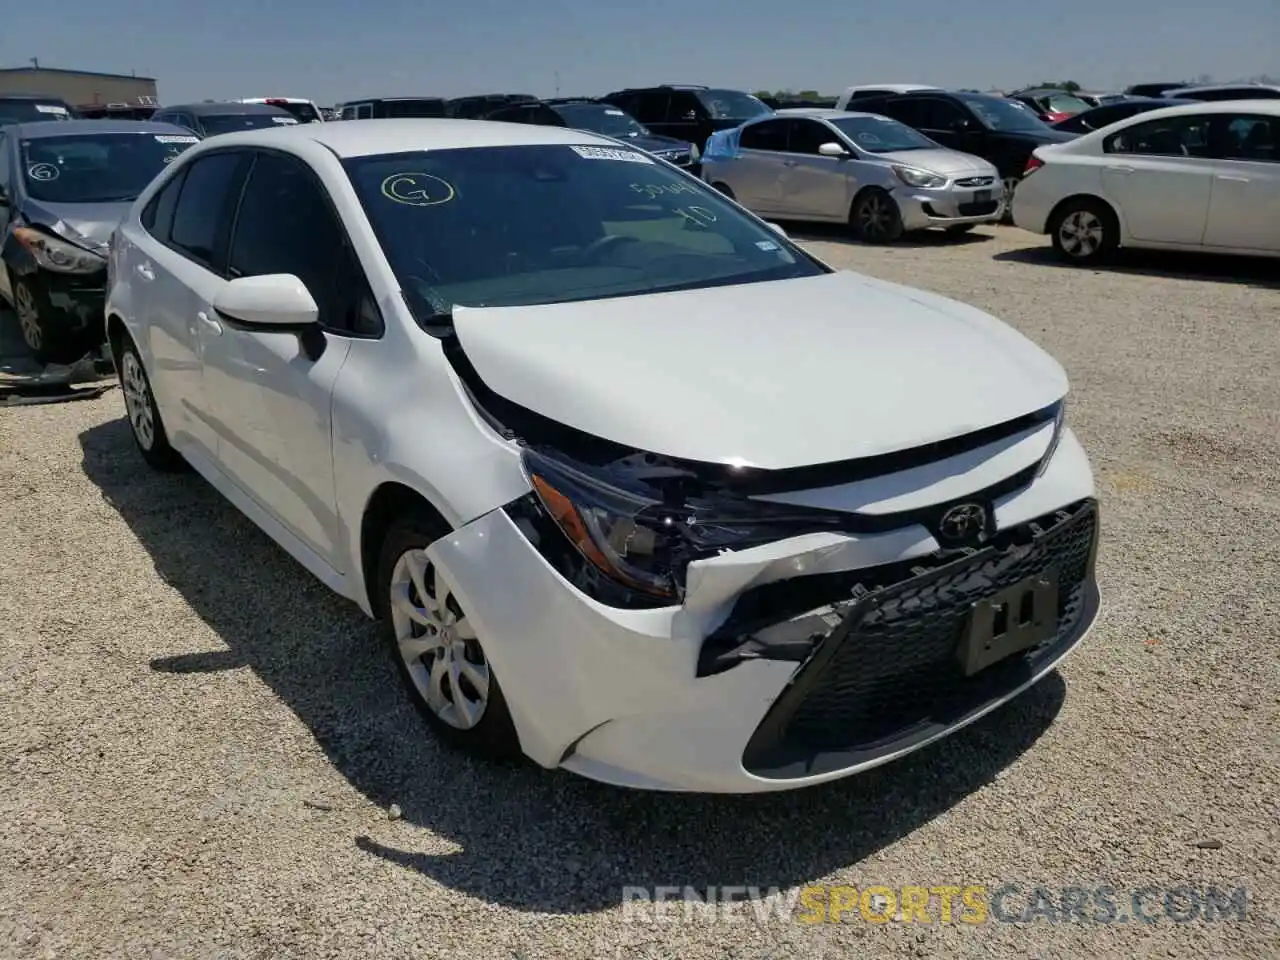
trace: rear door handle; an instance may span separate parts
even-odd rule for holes
[[[1243,183],[1246,183],[1250,182],[1249,178],[1245,177],[1226,175],[1218,175],[1216,179],[1224,181]]]
[[[210,317],[205,311],[199,311],[196,315],[198,320],[204,325],[207,330],[214,335],[221,335],[223,331],[223,326],[216,318]]]
[[[1104,168],[1111,172],[1123,174],[1129,174],[1135,171],[1131,166],[1115,165],[1109,165]]]
[[[149,263],[142,263],[135,266],[136,273],[143,279],[147,281],[153,281],[155,278],[155,273]]]

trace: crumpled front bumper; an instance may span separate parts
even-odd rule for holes
[[[546,768],[562,767],[597,780],[630,787],[708,792],[756,792],[794,788],[841,777],[895,759],[977,719],[1043,677],[1084,638],[1097,613],[1096,586],[1088,569],[1093,599],[1066,639],[1015,684],[950,714],[946,723],[922,736],[917,729],[885,738],[875,753],[809,772],[749,769],[743,757],[770,711],[804,668],[796,659],[748,658],[712,674],[699,666],[708,637],[728,621],[738,599],[751,590],[792,578],[855,571],[932,555],[938,545],[924,527],[916,526],[873,535],[811,534],[691,564],[682,606],[628,611],[599,604],[564,580],[502,509],[481,517],[432,545],[428,553],[447,575],[479,635],[506,696],[524,753]],[[1032,485],[996,502],[996,524],[1002,531],[1095,495],[1087,459],[1068,429],[1046,471]]]
[[[1003,214],[1006,202],[1003,184],[998,177],[990,186],[978,188],[951,185],[935,189],[917,188],[905,186],[895,189],[894,194],[899,206],[905,230],[913,230],[958,225],[997,222]],[[991,201],[985,205],[973,202],[976,189],[988,190],[991,194]]]

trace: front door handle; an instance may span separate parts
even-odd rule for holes
[[[139,277],[146,281],[153,281],[155,278],[155,274],[150,264],[145,262],[137,265],[135,269]]]
[[[783,160],[783,166],[788,167],[794,167],[798,166],[798,161],[792,160]]]
[[[201,311],[196,314],[197,318],[206,329],[206,330],[214,335],[221,335],[223,331],[223,326],[216,318],[210,317],[205,311]]]
[[[1134,168],[1130,166],[1116,165],[1109,165],[1104,168],[1108,171],[1121,174],[1129,174],[1134,172]]]
[[[1247,183],[1250,182],[1249,178],[1240,176],[1222,175],[1218,175],[1216,179],[1224,181],[1243,183]]]

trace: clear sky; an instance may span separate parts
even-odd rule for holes
[[[744,89],[815,89],[832,94],[855,82],[914,82],[983,89],[1070,78],[1091,89],[1119,88],[1132,82],[1174,80],[1206,74],[1220,80],[1280,71],[1280,0],[1223,0],[1191,4],[1185,0],[1078,0],[1038,3],[1009,0],[878,0],[639,0],[593,4],[560,0],[364,0],[59,0],[47,4],[11,0],[0,18],[0,67],[26,66],[32,56],[47,66],[155,76],[162,102],[272,95],[307,97],[324,105],[365,95],[452,95],[496,91],[553,95],[558,82],[563,95],[601,94],[622,86],[667,82],[701,83]]]

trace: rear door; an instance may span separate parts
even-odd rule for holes
[[[1204,238],[1214,178],[1220,163],[1212,157],[1208,133],[1211,117],[1203,115],[1183,115],[1136,123],[1103,139],[1104,161],[1101,172],[1104,190],[1119,204],[1128,233],[1134,240],[1199,247]]]
[[[147,236],[122,256],[121,271],[127,271],[134,295],[135,313],[148,342],[144,348],[150,354],[152,383],[172,438],[182,447],[192,447],[211,464],[215,463],[220,427],[209,405],[202,366],[204,354],[218,328],[211,302],[225,282],[225,256],[231,218],[251,156],[246,151],[228,150],[204,154],[190,163],[157,194],[143,211],[142,224]]]
[[[1269,115],[1230,114],[1219,117],[1214,132],[1215,154],[1221,158],[1214,172],[1208,217],[1203,241],[1206,247],[1229,247],[1269,253],[1280,253],[1280,117]]]
[[[738,202],[757,213],[781,213],[782,199],[782,180],[791,159],[787,152],[787,145],[790,122],[789,118],[775,118],[749,124],[743,127],[739,139],[738,159],[729,164],[728,181]]]

